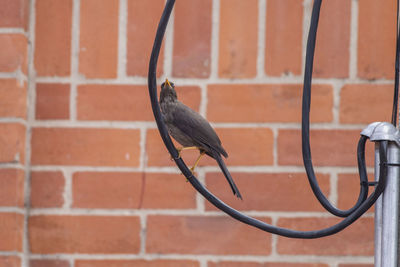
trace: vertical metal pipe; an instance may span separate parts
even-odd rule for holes
[[[398,257],[398,220],[399,212],[398,208],[399,194],[399,183],[400,171],[399,166],[389,166],[388,171],[388,179],[386,187],[382,197],[382,224],[381,247],[381,267],[398,267],[399,260]],[[387,153],[388,153],[388,163],[400,163],[400,149],[395,142],[389,142]]]
[[[375,255],[374,259],[375,263],[375,267],[381,267],[381,262],[382,242],[382,194],[377,200],[375,203],[375,215],[374,219],[375,227]],[[379,142],[375,142],[375,181],[378,181],[379,179],[380,166],[379,147],[380,143]]]

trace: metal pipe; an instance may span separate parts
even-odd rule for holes
[[[375,263],[375,267],[381,267],[381,259],[382,245],[381,247],[382,237],[382,194],[377,200],[375,204],[375,215],[374,219],[375,227],[375,258],[374,256]],[[375,146],[375,181],[379,180],[380,161],[379,152],[379,147],[380,143],[376,141]]]
[[[398,205],[399,197],[399,181],[400,173],[399,166],[389,166],[388,173],[388,178],[387,185],[383,193],[382,200],[382,221],[381,244],[381,255],[380,259],[381,265],[376,265],[374,266],[389,267],[398,267],[399,260],[398,257],[398,223],[399,209]],[[389,142],[387,153],[388,153],[388,163],[394,163],[396,164],[400,162],[400,147],[394,142]]]

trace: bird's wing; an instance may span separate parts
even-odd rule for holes
[[[197,113],[188,107],[183,104],[179,102],[176,107],[174,111],[173,118],[173,123],[175,127],[176,127],[185,134],[189,136],[196,142],[200,144],[205,147],[210,148],[209,152],[214,151],[218,152],[227,157],[227,153],[223,148],[220,140],[216,133],[207,120]]]

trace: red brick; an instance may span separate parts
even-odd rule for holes
[[[227,165],[246,165],[250,166],[259,165],[271,165],[273,162],[273,157],[272,153],[273,147],[273,134],[271,130],[267,128],[221,128],[216,131],[221,139],[224,146],[230,157],[225,160]],[[209,162],[214,164],[214,160],[210,158]],[[246,140],[246,142],[238,142],[238,140]]]
[[[366,0],[361,2],[360,0],[358,14],[358,47],[357,62],[358,76],[362,78],[370,79],[387,78],[391,79],[394,75],[395,52],[396,32],[396,1],[390,0],[381,1],[377,2],[373,0]]]
[[[138,208],[142,193],[142,177],[141,173],[125,173],[117,172],[113,173],[109,172],[78,172],[73,175],[72,185],[73,199],[73,207],[84,208]]]
[[[279,85],[275,84],[235,85],[208,85],[208,105],[207,116],[210,121],[223,122],[301,122],[301,103],[302,85],[286,84]],[[316,85],[313,91],[312,101],[311,120],[314,122],[328,122],[332,121],[333,91],[331,86],[327,85]]]
[[[256,66],[257,60],[257,48],[258,38],[257,34],[258,24],[258,0],[249,0],[245,1],[239,0],[221,0],[220,5],[219,54],[219,68],[218,72],[220,77],[227,78],[252,78],[256,76],[257,72]]]
[[[22,251],[23,233],[24,216],[22,214],[10,213],[0,213],[0,241],[1,239],[0,246],[0,251]]]
[[[371,264],[339,264],[339,267],[372,267],[375,265]]]
[[[25,139],[26,129],[24,125],[15,123],[0,123],[0,162],[5,163],[24,163],[25,155]]]
[[[103,254],[126,253],[133,254],[139,252],[140,244],[140,223],[139,218],[130,216],[54,216],[40,215],[38,216],[31,216],[29,220],[29,239],[31,252],[39,254],[70,253],[89,253],[94,254],[99,253]]]
[[[25,73],[27,72],[27,38],[22,34],[0,34],[0,47],[2,48],[0,51],[0,72],[14,72],[20,70]]]
[[[70,265],[68,261],[64,260],[57,260],[49,259],[51,260],[45,259],[35,259],[30,261],[30,267],[70,267]]]
[[[151,107],[147,86],[135,85],[96,85],[82,85],[78,87],[78,119],[85,120],[110,120],[133,121],[137,120],[146,121],[154,121],[154,116]],[[200,88],[196,86],[181,86],[177,88],[179,99],[187,105],[196,110],[200,109],[199,108],[201,96],[200,93]]]
[[[140,147],[139,145],[140,135],[139,130],[125,129],[103,129],[81,128],[35,128],[32,132],[32,164],[53,165],[72,165],[105,166],[139,166]]]
[[[0,206],[4,206],[21,207],[24,205],[24,181],[25,175],[23,170],[17,169],[0,169]]]
[[[341,232],[334,235],[318,239],[311,239],[307,240],[301,239],[293,239],[282,237],[278,237],[277,250],[280,255],[284,254],[297,255],[301,254],[306,255],[311,255],[360,256],[362,255],[369,256],[373,255],[374,249],[374,241],[373,218],[363,218],[358,220],[352,225]],[[333,218],[283,218],[278,220],[278,226],[302,231],[323,229],[331,226],[339,222],[340,220]]]
[[[146,0],[136,0],[134,1],[128,1],[128,14],[127,37],[127,74],[133,76],[147,76],[148,70],[148,65],[151,52],[157,27],[164,5],[165,1],[161,0],[154,0],[150,1]],[[164,45],[162,45],[159,56],[157,71],[157,76],[161,76],[163,72]]]
[[[35,41],[34,63],[36,72],[38,76],[68,76],[70,73],[71,41],[72,11],[72,0],[61,1],[45,0],[38,0],[36,3]]]
[[[70,88],[69,84],[48,84],[40,83],[36,85],[36,114],[35,112],[36,119],[69,119],[69,115],[70,109],[69,110],[70,100]]]
[[[81,0],[80,27],[80,51],[79,55],[80,59],[79,64],[79,72],[88,78],[115,78],[117,74],[118,48],[118,25],[119,1],[111,0]]]
[[[207,188],[226,203],[240,210],[275,211],[325,211],[314,196],[309,185],[308,180],[306,175],[302,173],[231,173],[233,178],[243,197],[244,201],[239,201],[233,196],[230,188],[223,175],[218,173],[206,173],[206,180]],[[317,174],[321,188],[325,195],[329,196],[329,175]],[[211,210],[217,210],[213,205],[207,202],[206,209]]]
[[[360,185],[359,174],[339,174],[338,177],[338,207],[341,209],[348,209],[352,207],[357,201],[360,189]],[[374,180],[374,175],[370,173],[368,174],[370,182]],[[374,212],[374,207],[373,205],[369,210],[369,212]],[[369,187],[370,195],[374,188]]]
[[[281,263],[267,262],[263,263],[249,262],[241,262],[225,261],[222,261],[218,262],[210,262],[208,263],[208,267],[327,267],[329,266],[325,264],[313,263]]]
[[[272,76],[282,76],[280,75],[291,73],[295,75],[300,75],[302,68],[302,35],[303,29],[302,25],[303,17],[303,6],[301,1],[293,0],[288,0],[284,1],[280,0],[267,0],[266,31],[265,64],[265,73]]]
[[[164,208],[177,209],[192,209],[196,208],[196,191],[186,182],[186,178],[182,175],[178,174],[152,173],[146,173],[145,180],[145,189],[143,195],[143,208],[148,209],[160,209]]]
[[[202,254],[223,255],[227,254],[248,255],[267,255],[271,253],[271,235],[267,234],[260,234],[260,231],[238,222],[229,217],[225,216],[161,216],[149,216],[147,220],[147,231],[146,250],[148,253],[197,254]]]
[[[0,267],[20,267],[21,265],[21,261],[19,257],[15,256],[0,256]]]
[[[74,174],[73,179],[73,206],[80,208],[123,208],[138,209],[142,208],[147,209],[184,209],[196,207],[195,192],[185,181],[183,176],[176,174],[152,173],[128,173],[118,172],[114,173],[106,172],[79,172]]]
[[[62,172],[56,171],[33,171],[31,174],[31,206],[35,208],[43,208],[58,207],[62,207],[64,200],[63,195],[65,183],[65,180]]]
[[[340,123],[363,123],[368,124],[375,121],[389,121],[391,117],[391,108],[387,108],[392,106],[393,90],[393,85],[375,84],[348,84],[342,88],[340,96],[341,101],[340,108]]]
[[[172,73],[174,77],[188,77],[205,78],[209,77],[211,61],[210,57],[211,49],[211,32],[212,0],[195,0],[193,1],[178,1],[175,6],[174,36],[173,59]]]
[[[216,130],[229,156],[225,161],[227,165],[246,165],[250,166],[259,165],[271,165],[273,162],[273,134],[271,130],[267,128],[218,128]],[[157,130],[148,130],[147,135],[146,146],[148,154],[148,166],[173,166],[174,162],[171,159]],[[198,155],[198,151],[184,151],[182,157],[189,166],[193,164]],[[200,161],[199,166],[210,165],[216,165],[215,161],[209,157],[205,157]],[[246,142],[239,142],[236,140],[246,140]],[[181,147],[178,143],[176,147]]]
[[[310,130],[311,147],[311,151],[313,162],[316,166],[357,166],[357,161],[356,157],[357,149],[357,145],[360,135],[360,130],[319,130]],[[301,130],[279,130],[278,139],[278,163],[281,165],[303,165],[303,162],[301,150]],[[366,152],[366,157],[367,165],[371,165],[373,162],[373,149],[373,143],[367,143]]]
[[[27,92],[26,83],[22,83],[22,85],[19,81],[12,79],[0,79],[0,117],[13,117],[26,118],[27,100]]]
[[[75,260],[75,267],[134,267],[190,267],[198,267],[199,265],[198,261],[182,260]]]
[[[2,8],[0,11],[0,27],[7,27],[26,28],[28,20],[29,12],[29,0],[0,0],[0,5]]]
[[[338,78],[343,78],[348,77],[349,73],[350,22],[351,12],[351,2],[346,0],[330,0],[323,4],[321,10],[320,20],[317,37],[315,52],[314,77],[329,78],[333,77]]]

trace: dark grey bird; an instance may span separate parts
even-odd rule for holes
[[[215,159],[224,174],[230,185],[234,195],[241,199],[242,197],[229,172],[221,156],[221,154],[226,158],[229,156],[222,146],[219,138],[214,130],[206,119],[187,106],[180,102],[177,98],[174,83],[170,82],[167,79],[161,86],[160,99],[160,103],[162,114],[170,135],[184,147],[178,148],[179,158],[181,154],[181,151],[189,149],[198,149],[200,153],[191,170],[193,172],[203,155],[205,154]]]

